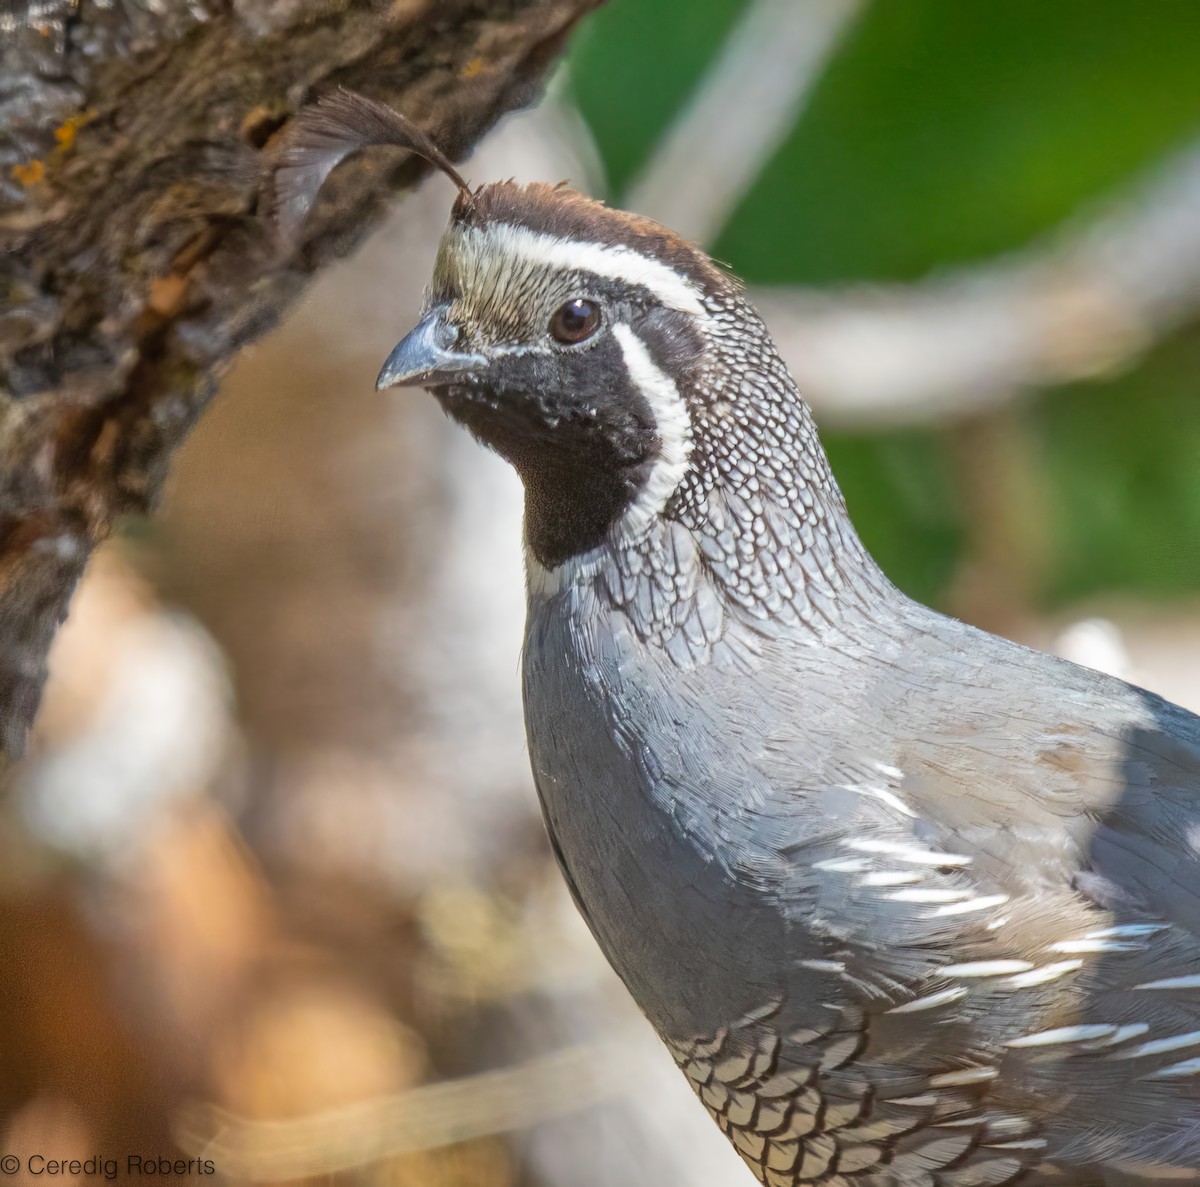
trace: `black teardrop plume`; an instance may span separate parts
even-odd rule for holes
[[[473,198],[469,186],[430,137],[407,118],[386,105],[341,87],[298,112],[282,133],[278,148],[273,151],[264,190],[264,208],[282,242],[292,242],[330,172],[353,152],[373,145],[394,145],[412,151],[449,176],[468,203]]]

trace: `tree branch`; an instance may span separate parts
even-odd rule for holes
[[[1063,230],[1012,255],[910,285],[860,286],[830,293],[768,288],[751,293],[805,394],[826,424],[897,424],[978,413],[1032,387],[1071,382],[1126,366],[1167,333],[1197,316],[1200,305],[1200,143],[1191,143],[1091,218],[1077,218]]]
[[[331,181],[291,258],[279,258],[257,213],[263,147],[308,97],[334,83],[358,89],[404,110],[457,159],[505,112],[528,102],[575,21],[600,0],[356,0],[169,0],[146,7],[134,1],[47,0],[0,9],[0,295],[0,751],[18,753],[41,691],[47,647],[90,552],[122,514],[145,512],[153,503],[173,452],[206,404],[231,356],[270,327],[323,264],[350,251],[376,221],[392,192],[424,171],[420,161],[371,153],[348,163]]]

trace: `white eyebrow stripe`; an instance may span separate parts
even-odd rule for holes
[[[700,288],[680,272],[627,246],[575,241],[547,235],[511,223],[493,223],[483,227],[466,227],[450,233],[456,234],[462,254],[480,257],[487,253],[496,253],[496,257],[515,259],[561,271],[588,272],[607,279],[643,287],[652,293],[666,306],[701,317],[707,317]]]

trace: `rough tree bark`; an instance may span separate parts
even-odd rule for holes
[[[217,0],[33,0],[0,0],[0,573],[0,764],[19,753],[44,681],[46,652],[89,555],[120,516],[151,508],[173,452],[203,409],[235,351],[270,328],[323,264],[348,252],[374,224],[392,192],[420,175],[421,163],[384,153],[353,160],[332,179],[295,252],[281,258],[256,212],[263,149],[302,103],[328,85],[344,84],[393,104],[433,131],[451,156],[462,155],[504,112],[528,103],[576,20],[602,0]]]

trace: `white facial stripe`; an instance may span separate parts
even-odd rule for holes
[[[604,278],[645,288],[667,307],[702,317],[706,316],[701,290],[686,276],[665,264],[625,246],[570,241],[538,233],[519,225],[496,223],[481,227],[452,228],[447,234],[448,245],[467,271],[479,279],[499,266],[517,264],[534,265],[559,271],[585,271]]]
[[[685,401],[674,383],[655,363],[645,345],[627,324],[617,323],[612,328],[612,333],[620,347],[633,384],[646,399],[654,416],[660,441],[660,452],[644,486],[623,518],[622,525],[630,529],[642,529],[661,512],[687,472],[692,446],[692,425]]]
[[[632,380],[649,404],[656,421],[661,447],[646,484],[619,522],[616,530],[638,535],[645,530],[662,510],[687,471],[692,445],[691,423],[684,400],[675,385],[656,365],[645,346],[628,325],[618,322],[611,328]],[[526,544],[527,589],[532,599],[539,600],[555,595],[578,579],[583,579],[596,571],[604,546],[590,554],[570,558],[549,570],[540,563]]]

